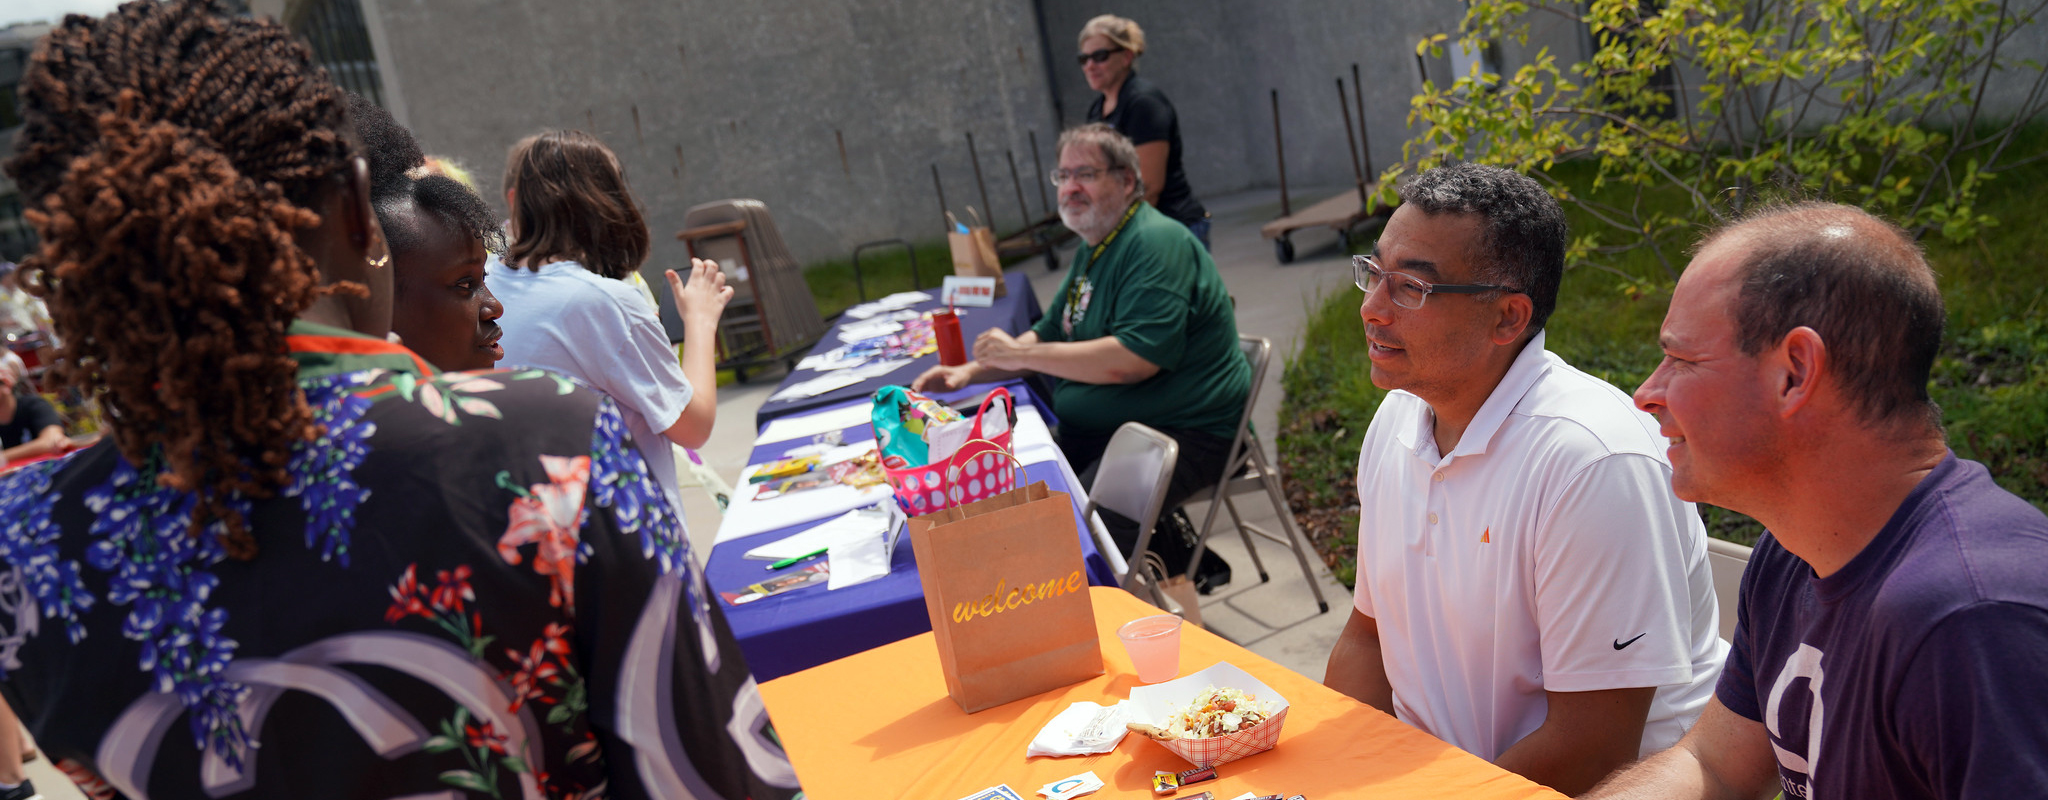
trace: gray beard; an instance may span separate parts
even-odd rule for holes
[[[1058,209],[1062,223],[1091,246],[1098,244],[1111,232],[1120,220],[1123,208],[1111,209],[1098,204],[1085,211],[1073,212],[1063,205]]]

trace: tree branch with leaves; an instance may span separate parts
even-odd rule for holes
[[[1977,208],[1977,195],[2001,169],[2040,155],[2010,152],[2014,134],[2048,111],[2048,71],[2015,54],[2011,39],[2048,7],[2048,0],[1605,0],[1559,6],[1511,0],[1471,0],[1458,32],[1424,38],[1417,52],[1440,55],[1448,42],[1474,51],[1492,41],[1527,41],[1533,13],[1566,14],[1589,28],[1594,49],[1589,59],[1567,65],[1546,49],[1505,76],[1475,69],[1444,87],[1428,82],[1411,101],[1409,127],[1422,131],[1404,146],[1404,161],[1382,174],[1379,201],[1392,203],[1399,176],[1445,161],[1470,160],[1539,174],[1568,159],[1597,162],[1591,197],[1577,195],[1562,182],[1545,183],[1560,201],[1583,210],[1597,224],[1578,232],[1571,255],[1574,264],[1593,263],[1647,247],[1673,281],[1689,234],[1767,198],[1814,198],[1855,204],[1889,217],[1915,233],[1965,241],[1999,222]],[[1987,102],[1998,86],[2028,87],[1995,110]],[[1671,213],[1672,202],[1644,202],[1649,195],[1682,197],[1683,213]]]

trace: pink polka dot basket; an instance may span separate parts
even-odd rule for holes
[[[1014,402],[1006,389],[999,387],[990,393],[976,413],[969,440],[948,459],[921,466],[909,466],[900,457],[890,456],[883,460],[884,472],[899,505],[907,515],[918,516],[996,496],[1016,488],[1018,479],[1011,447],[1015,417]],[[985,437],[982,427],[993,405],[1000,402],[997,412],[1010,422],[1001,433]]]

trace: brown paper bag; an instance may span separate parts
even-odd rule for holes
[[[995,278],[995,293],[998,298],[1006,295],[1006,286],[992,231],[987,227],[976,225],[969,227],[969,232],[965,234],[958,233],[957,228],[948,232],[948,241],[956,274],[963,276],[986,276]]]
[[[1179,614],[1188,623],[1198,626],[1204,626],[1200,608],[1200,600],[1198,592],[1191,580],[1185,574],[1166,577],[1166,567],[1158,555],[1148,550],[1143,556],[1141,567],[1149,579],[1157,584],[1161,592],[1173,601],[1169,605],[1156,602],[1142,594],[1138,596],[1171,613]],[[1169,608],[1165,606],[1176,604],[1180,608]]]
[[[910,519],[908,526],[950,696],[969,714],[1101,675],[1103,667],[1084,563],[1069,497],[1040,482],[987,499]]]

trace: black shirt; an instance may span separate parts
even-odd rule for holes
[[[1206,217],[1206,209],[1194,198],[1183,168],[1181,136],[1174,108],[1163,93],[1149,81],[1133,72],[1124,82],[1116,109],[1106,116],[1103,112],[1105,97],[1099,94],[1087,111],[1087,122],[1106,122],[1137,145],[1166,140],[1169,145],[1165,180],[1155,207],[1169,217],[1186,224],[1192,224]]]
[[[54,407],[40,396],[31,394],[17,397],[17,407],[12,420],[0,424],[0,450],[25,444],[33,440],[46,428],[52,426],[62,427],[63,422]]]

